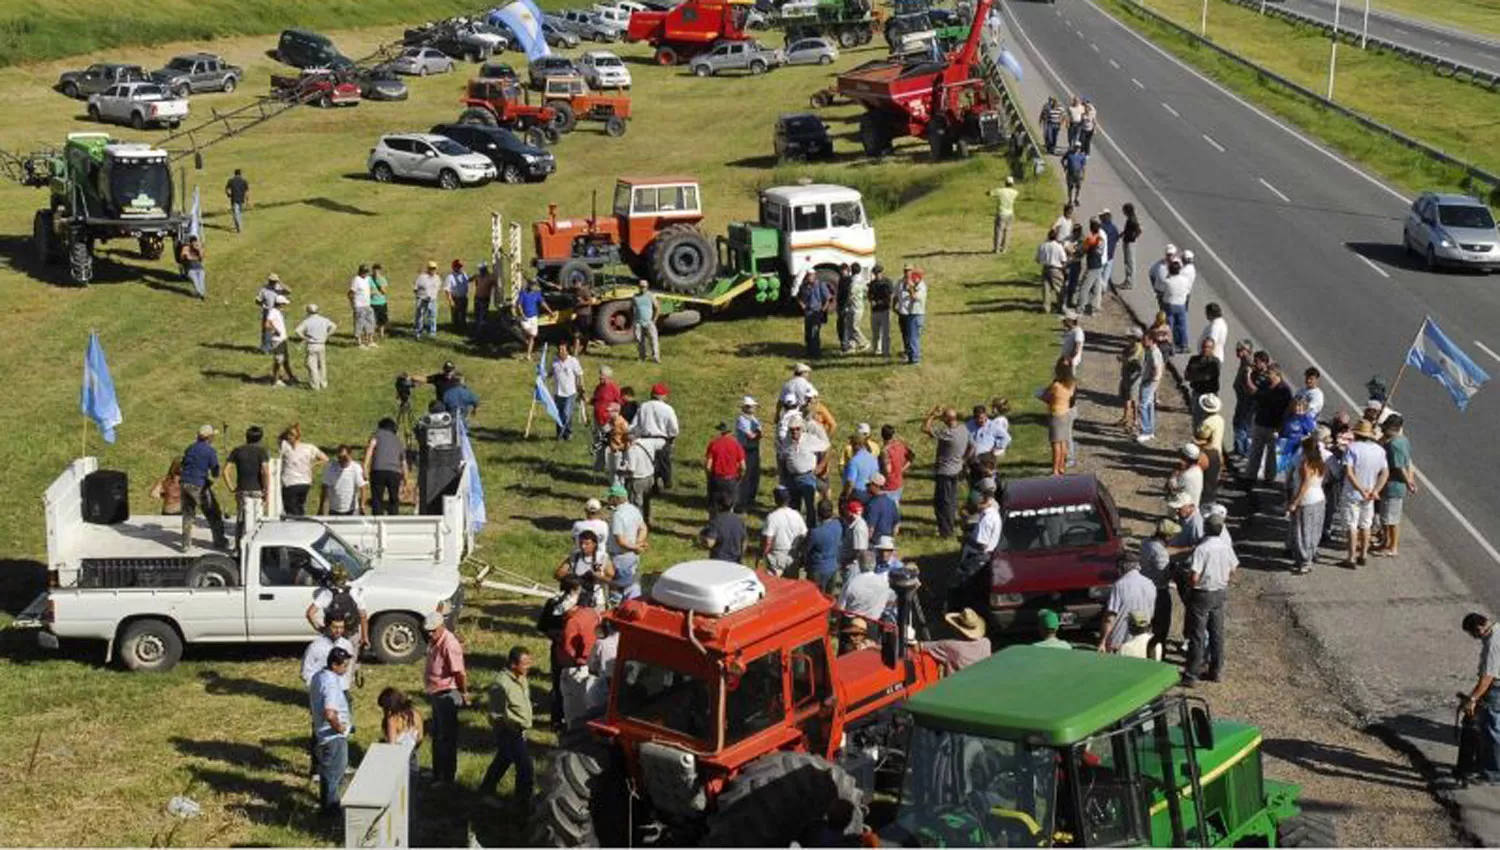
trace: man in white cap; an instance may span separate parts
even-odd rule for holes
[[[1168,244],[1165,248],[1163,257],[1152,264],[1148,271],[1148,279],[1160,302],[1163,292],[1169,264],[1180,261],[1177,247],[1173,244]]]
[[[1099,641],[1097,647],[1099,652],[1117,653],[1130,637],[1129,623],[1131,615],[1139,614],[1149,619],[1156,611],[1158,589],[1155,583],[1141,571],[1141,560],[1133,554],[1127,554],[1118,559],[1119,576],[1114,583],[1104,612]]]
[[[991,645],[986,636],[986,623],[984,617],[970,608],[965,608],[960,611],[945,614],[944,619],[961,638],[933,641],[919,644],[919,648],[934,657],[949,676],[991,656]]]
[[[1067,361],[1072,368],[1075,379],[1080,375],[1085,342],[1085,334],[1079,323],[1079,314],[1071,309],[1065,309],[1061,321],[1063,329],[1061,344],[1060,359]]]
[[[993,226],[992,252],[998,254],[1007,251],[1009,237],[1014,218],[1015,204],[1020,192],[1014,188],[1015,182],[1014,177],[1007,175],[1003,186],[990,190],[989,196],[996,199]]]
[[[778,417],[782,414],[787,406],[800,409],[806,404],[810,391],[814,389],[813,385],[807,377],[811,371],[811,367],[804,363],[796,363],[792,368],[792,376],[783,385],[779,393],[782,407],[778,407]],[[792,398],[789,406],[786,401],[789,396]]]
[[[306,308],[307,317],[295,328],[296,335],[305,344],[305,361],[308,372],[308,384],[312,390],[327,389],[326,344],[337,328],[336,324],[320,314],[318,304],[309,304]]]
[[[588,498],[585,504],[585,517],[573,523],[571,533],[575,552],[578,548],[578,540],[583,531],[590,531],[594,532],[596,539],[601,542],[609,540],[609,522],[603,518],[603,506],[598,498]]]
[[[260,348],[263,354],[270,354],[270,344],[264,326],[266,311],[275,306],[278,296],[289,295],[289,290],[281,280],[278,274],[273,272],[268,275],[262,287],[257,293],[255,300],[256,305],[260,308],[261,330],[261,340]]]
[[[291,302],[286,296],[278,296],[271,308],[267,310],[264,325],[272,357],[271,376],[274,386],[281,387],[288,383],[298,383],[290,368],[288,345],[288,331],[285,317],[280,308]],[[285,375],[285,383],[281,379],[281,375]]]
[[[220,462],[211,442],[217,433],[212,425],[204,424],[197,430],[197,440],[184,451],[180,473],[182,536],[181,548],[185,552],[190,552],[196,514],[200,506],[211,530],[214,548],[229,549],[220,509],[212,489],[212,483],[220,477]]]
[[[876,456],[877,448],[870,445],[871,429],[868,423],[859,423],[849,442],[847,459],[843,463],[843,487],[840,500],[847,501],[851,499],[862,502],[865,498],[868,484],[871,478],[879,473],[879,462]]]
[[[1180,493],[1185,495],[1195,504],[1200,504],[1203,487],[1203,470],[1200,463],[1201,451],[1196,442],[1189,442],[1180,447],[1176,464],[1166,484],[1168,495]]]
[[[1389,480],[1389,463],[1386,452],[1378,443],[1375,428],[1368,420],[1362,419],[1353,425],[1354,442],[1346,450],[1344,462],[1344,484],[1342,502],[1348,538],[1347,558],[1343,564],[1347,569],[1365,565],[1371,542],[1375,501]]]
[[[747,395],[742,398],[741,411],[735,422],[735,436],[744,451],[745,457],[745,473],[740,483],[740,488],[736,502],[738,510],[742,513],[747,513],[756,506],[761,470],[760,454],[762,434],[762,426],[756,414],[758,403],[753,397]]]

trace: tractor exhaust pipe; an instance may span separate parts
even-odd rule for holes
[[[896,597],[896,623],[893,632],[888,632],[882,647],[883,662],[889,667],[894,668],[907,656],[908,638],[913,622],[916,592],[921,582],[914,576],[902,571],[891,573],[889,580]]]

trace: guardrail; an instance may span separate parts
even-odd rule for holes
[[[1464,188],[1494,204],[1500,204],[1500,176],[1452,156],[1441,150],[1341,105],[1269,69],[1250,61],[1181,25],[1141,5],[1140,0],[1127,0],[1122,5],[1133,13],[1147,17],[1177,32],[1192,41],[1207,47],[1224,57],[1297,94],[1358,123],[1367,129],[1387,137],[1443,165],[1461,170],[1464,176],[1461,183]]]
[[[1360,32],[1342,25],[1337,28],[1338,37],[1351,44],[1359,45],[1363,38],[1366,48],[1392,53],[1421,67],[1431,66],[1435,75],[1468,82],[1493,92],[1500,91],[1500,73],[1482,69],[1373,35],[1362,37]],[[1226,0],[1232,3],[1300,25],[1309,26],[1320,30],[1332,37],[1336,31],[1333,23],[1322,19],[1258,0]]]
[[[986,50],[981,57],[979,72],[994,91],[994,95],[1001,105],[1010,158],[1022,178],[1026,177],[1026,166],[1029,161],[1031,175],[1040,175],[1046,166],[1041,141],[1037,137],[1021,111],[1019,98],[1012,92],[1004,77],[1005,72]],[[997,56],[1001,46],[994,44],[993,50]]]

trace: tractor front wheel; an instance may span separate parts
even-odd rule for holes
[[[138,240],[139,251],[142,259],[152,261],[160,259],[164,252],[164,237],[160,234],[141,235]]]
[[[626,776],[613,753],[603,742],[589,736],[572,748],[556,750],[546,771],[541,774],[537,799],[531,818],[528,845],[536,847],[617,847],[630,846],[628,809],[630,805]]]
[[[727,784],[717,799],[717,810],[710,820],[705,845],[727,847],[786,847],[796,842],[804,846],[830,846],[855,840],[864,830],[862,793],[855,778],[839,766],[809,753],[780,752],[767,755],[750,763]]]
[[[80,233],[70,234],[68,248],[69,269],[72,282],[82,285],[86,285],[92,280],[93,272],[93,257],[92,246],[85,235]]]
[[[607,119],[604,127],[604,131],[608,136],[616,138],[621,137],[627,132],[627,124],[625,120],[616,115],[612,115]]]
[[[697,228],[689,226],[677,226],[659,233],[651,247],[652,277],[669,291],[684,294],[698,294],[713,280],[717,270],[717,254],[711,241]]]
[[[559,269],[557,273],[557,283],[565,290],[592,289],[595,279],[595,271],[584,259],[574,258],[565,262]]]
[[[857,32],[852,29],[843,29],[838,36],[838,42],[840,47],[846,50],[852,49],[859,45],[859,37]]]
[[[55,235],[53,229],[53,214],[51,210],[38,210],[34,215],[33,238],[33,248],[36,261],[39,267],[47,267],[55,258]]]
[[[464,110],[459,117],[459,123],[464,124],[477,124],[489,126],[494,126],[498,123],[494,113],[487,109],[478,107],[472,107]]]
[[[625,345],[634,341],[634,310],[631,300],[618,300],[605,303],[594,309],[592,330],[595,338],[610,346]]]

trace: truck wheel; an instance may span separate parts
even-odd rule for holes
[[[875,35],[873,26],[859,31],[859,45],[861,46],[866,45],[873,41]]]
[[[145,619],[132,622],[124,630],[119,641],[119,658],[127,669],[136,672],[164,672],[171,669],[180,660],[183,648],[181,638],[172,626],[164,621],[153,619]]]
[[[97,106],[90,104],[87,109],[87,113],[90,120],[94,122],[101,122],[102,118],[99,110]]]
[[[658,66],[669,66],[676,65],[680,61],[678,53],[672,48],[663,46],[658,48],[654,53],[653,60]]]
[[[45,267],[51,263],[55,255],[53,223],[53,214],[51,210],[39,210],[34,214],[33,231],[33,249],[36,261],[39,267]]]
[[[138,111],[131,114],[130,124],[134,130],[144,130],[146,125],[143,113]]]
[[[92,280],[92,248],[85,237],[79,234],[72,234],[69,239],[68,254],[71,280],[75,283],[86,285]]]
[[[232,93],[237,86],[237,81],[235,77],[231,76],[225,78],[222,88],[222,92],[226,94]]]
[[[666,230],[657,236],[651,248],[652,277],[668,291],[685,294],[696,294],[712,281],[717,271],[717,256],[713,245],[701,231],[692,226],[678,226]]]
[[[811,95],[809,99],[810,108],[816,109],[822,109],[831,105],[832,101],[832,96],[827,90],[821,90]]]
[[[539,777],[539,793],[532,813],[527,844],[536,847],[622,847],[631,845],[627,816],[630,805],[626,776],[608,746],[596,738],[590,736],[579,739],[568,748],[556,751],[548,767]]]
[[[621,137],[627,132],[627,123],[623,119],[616,115],[608,118],[605,124],[604,131],[608,136],[616,138]]]
[[[63,86],[62,93],[67,97],[74,99],[78,99],[80,95],[80,91],[76,83],[70,81]]]
[[[560,287],[567,290],[575,290],[583,288],[592,288],[595,278],[595,271],[584,259],[574,258],[565,262],[559,269],[557,273],[557,281]]]
[[[874,114],[868,112],[861,116],[859,132],[861,142],[865,155],[872,157],[882,157],[889,147],[889,141],[883,128],[879,123]]]
[[[576,126],[578,119],[571,105],[567,101],[556,100],[547,102],[546,106],[554,110],[556,114],[551,125],[560,132],[565,134],[571,132]]]
[[[717,799],[717,810],[709,822],[705,846],[784,847],[796,842],[821,846],[828,844],[827,834],[834,831],[851,840],[864,832],[862,793],[855,779],[840,767],[809,753],[780,752],[767,755],[750,763],[727,784]]]
[[[628,300],[618,300],[605,303],[594,309],[592,329],[595,338],[610,346],[625,345],[634,341],[634,312],[632,302]]]
[[[838,42],[840,47],[844,49],[852,49],[859,45],[858,35],[853,29],[843,29],[838,36]]]
[[[693,74],[699,77],[708,77],[712,75],[712,68],[707,64],[700,64],[693,67]]]
[[[202,556],[189,570],[186,579],[187,586],[193,588],[231,588],[239,586],[240,574],[238,564],[231,558],[224,555],[210,554]]]
[[[373,625],[371,643],[376,658],[383,664],[402,664],[412,661],[425,652],[425,640],[421,631],[421,624],[415,616],[401,612],[380,616]]]
[[[1336,823],[1330,819],[1305,813],[1301,813],[1283,820],[1277,826],[1277,846],[1288,847],[1326,848],[1339,846]]]
[[[460,124],[476,124],[488,126],[494,126],[498,123],[494,114],[488,109],[476,107],[471,107],[463,111],[458,119]]]
[[[760,60],[755,60],[750,63],[749,70],[752,75],[760,75],[765,73],[767,69],[767,66],[765,62]]]

